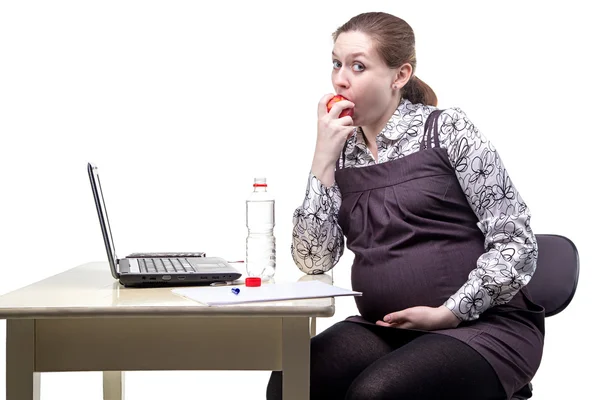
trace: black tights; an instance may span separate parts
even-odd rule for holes
[[[469,346],[454,338],[439,334],[398,331],[386,328],[344,321],[336,324],[314,337],[311,342],[310,400],[326,399],[330,400],[343,399],[347,400],[378,399],[423,400],[431,399],[494,400],[506,399],[506,395],[494,371],[485,359]],[[267,387],[267,400],[282,399],[282,371],[274,371]]]

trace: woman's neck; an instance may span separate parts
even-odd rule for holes
[[[361,127],[364,134],[367,145],[375,144],[377,135],[383,130],[390,119],[398,107],[402,99],[400,98],[397,103],[395,102],[390,102],[390,105],[377,121],[372,124],[366,125]]]

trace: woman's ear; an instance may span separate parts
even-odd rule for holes
[[[397,68],[394,78],[394,81],[392,82],[392,86],[394,90],[398,90],[405,86],[409,80],[411,76],[413,71],[412,67],[408,62]]]

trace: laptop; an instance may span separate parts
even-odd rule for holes
[[[217,257],[206,257],[205,253],[201,252],[178,253],[174,252],[156,253],[133,253],[124,258],[119,259],[116,254],[102,190],[97,166],[92,163],[88,163],[88,173],[92,189],[110,268],[113,277],[126,287],[182,286],[187,285],[199,285],[223,282],[233,281],[241,277],[240,273],[224,259]]]

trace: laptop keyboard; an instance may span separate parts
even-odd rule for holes
[[[191,272],[195,272],[193,265],[189,263],[187,259],[183,258],[172,259],[170,258],[145,258],[143,259],[138,259],[138,263],[140,268],[140,272],[157,272],[161,273],[163,272],[168,273]]]

